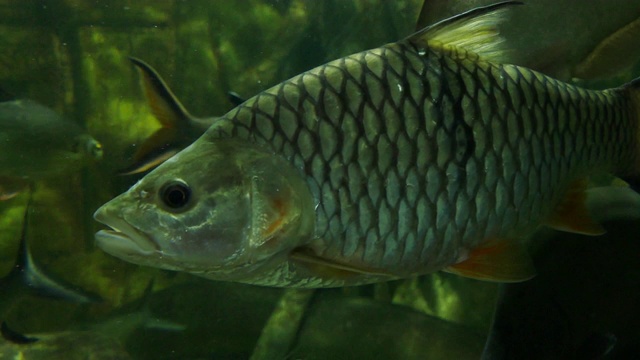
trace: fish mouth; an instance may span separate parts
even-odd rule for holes
[[[140,255],[147,256],[159,252],[160,248],[154,240],[121,218],[109,216],[99,210],[94,215],[94,219],[112,228],[98,231],[95,236],[96,243],[102,250],[113,255]]]

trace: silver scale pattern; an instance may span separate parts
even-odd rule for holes
[[[537,226],[561,198],[572,180],[585,175],[592,168],[614,170],[611,165],[630,160],[629,149],[636,133],[630,123],[627,100],[612,91],[598,92],[579,89],[523,68],[479,62],[437,51],[420,51],[408,42],[399,42],[339,59],[288,80],[258,95],[227,115],[232,124],[231,134],[263,144],[285,157],[305,175],[316,203],[316,235],[325,241],[326,247],[319,255],[403,274],[432,271],[455,262],[461,251],[489,238],[522,236],[522,230]]]

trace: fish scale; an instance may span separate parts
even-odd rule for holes
[[[460,249],[470,249],[490,237],[521,237],[511,229],[531,229],[549,215],[573,180],[585,175],[586,169],[594,167],[612,171],[610,163],[621,164],[633,157],[629,149],[634,135],[622,97],[572,87],[527,69],[457,58],[435,51],[421,52],[410,43],[399,42],[332,62],[291,79],[250,100],[228,115],[213,128],[225,129],[229,136],[246,138],[269,147],[292,162],[306,176],[316,202],[316,236],[324,240],[327,247],[318,250],[320,256],[400,272],[423,272],[442,267],[460,256]],[[596,142],[595,133],[604,136]]]

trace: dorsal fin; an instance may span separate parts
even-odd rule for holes
[[[181,122],[188,122],[192,117],[180,102],[162,78],[152,67],[141,60],[130,56],[129,60],[136,66],[140,73],[142,78],[142,83],[146,97],[151,108],[153,114],[163,127],[181,127]]]
[[[484,59],[500,63],[508,63],[503,39],[499,33],[497,25],[505,20],[504,13],[507,8],[513,5],[523,5],[518,1],[507,1],[476,8],[436,23],[421,30],[408,37],[408,41],[421,48],[429,48],[446,50],[450,51],[461,50],[474,53]]]

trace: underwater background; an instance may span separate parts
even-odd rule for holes
[[[91,216],[98,207],[135,183],[142,175],[117,176],[118,171],[129,164],[137,146],[159,127],[140,88],[139,74],[129,60],[130,56],[142,59],[158,71],[187,109],[196,116],[220,116],[234,107],[227,94],[232,91],[245,99],[290,77],[333,59],[400,39],[415,31],[423,0],[163,0],[159,1],[1,0],[0,9],[0,88],[18,97],[36,100],[83,127],[104,146],[103,159],[74,172],[35,183],[27,234],[31,253],[41,267],[80,288],[101,296],[102,303],[78,304],[25,295],[2,313],[13,331],[38,337],[34,344],[0,344],[0,359],[23,351],[26,359],[282,359],[478,359],[482,354],[497,303],[502,304],[503,324],[511,336],[499,343],[496,358],[632,358],[640,355],[640,242],[638,221],[606,223],[606,236],[588,237],[544,232],[535,236],[532,245],[539,276],[526,283],[506,286],[471,280],[444,273],[367,286],[311,291],[292,291],[204,280],[193,276],[133,265],[106,254],[94,246],[94,233],[102,227]],[[562,79],[597,89],[619,85],[640,75],[636,61],[630,66],[610,63],[621,70],[578,79],[572,71],[602,39],[640,17],[640,1],[531,1],[529,14],[520,8],[504,34],[523,63]],[[0,276],[10,272],[16,260],[29,196],[25,192],[0,204]],[[428,24],[490,1],[435,1],[423,21]],[[640,55],[638,40],[629,42],[627,57]],[[46,340],[58,345],[38,349]]]

